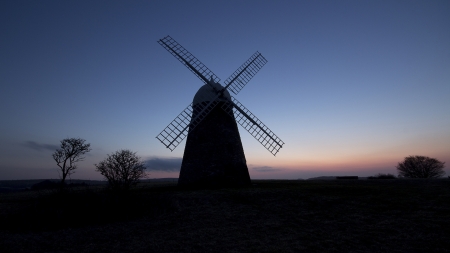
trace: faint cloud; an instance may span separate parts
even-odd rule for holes
[[[180,171],[182,160],[182,158],[161,158],[156,157],[145,160],[144,161],[144,162],[147,168],[147,170],[154,171],[158,171],[175,172]]]
[[[24,143],[23,146],[39,151],[46,150],[51,150],[53,151],[59,148],[59,146],[50,144],[43,144],[32,141],[28,141]]]
[[[263,166],[259,167],[253,167],[252,169],[259,172],[266,172],[279,171],[282,169],[276,168],[275,168],[267,166]]]

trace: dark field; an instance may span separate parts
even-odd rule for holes
[[[97,186],[81,187],[73,189],[64,194],[48,191],[28,191],[0,194],[0,252],[226,252],[450,252],[450,179],[437,180],[397,180],[301,181],[253,181],[253,187],[209,190],[179,190],[171,183],[145,184],[126,195],[114,195]]]

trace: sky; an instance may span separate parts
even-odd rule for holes
[[[450,1],[380,1],[327,1],[236,1],[108,1],[16,1],[0,1],[0,180],[58,178],[58,170],[52,155],[64,138],[83,138],[93,149],[79,165],[72,179],[103,179],[93,166],[117,150],[131,149],[146,162],[150,178],[178,177],[185,141],[172,152],[155,138],[191,101],[203,83],[156,42],[169,34],[224,81],[257,50],[269,61],[235,97],[286,143],[275,157],[269,152],[243,128],[239,128],[251,179],[292,179],[342,175],[370,176],[379,173],[397,174],[395,166],[409,155],[424,155],[446,162],[446,176],[450,174]]]

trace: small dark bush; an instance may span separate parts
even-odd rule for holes
[[[377,174],[378,175],[368,177],[368,179],[396,179],[396,177],[394,175],[390,174],[384,174],[381,173]]]
[[[112,190],[117,191],[128,191],[131,187],[136,186],[139,180],[147,177],[146,168],[140,157],[137,156],[136,153],[129,150],[119,150],[112,154],[107,156],[107,158],[99,163],[100,164],[95,164],[96,170],[102,174],[108,181],[109,186]]]
[[[399,163],[396,167],[399,173],[399,177],[414,178],[438,178],[443,177],[445,173],[443,169],[445,166],[445,162],[438,161],[436,158],[432,158],[424,156],[420,156],[416,155],[417,156],[413,156],[405,157],[404,161]]]

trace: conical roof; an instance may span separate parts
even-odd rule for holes
[[[217,96],[215,91],[212,86],[217,90],[223,90],[221,89],[225,88],[218,83],[215,83],[211,82],[211,84],[206,84],[201,87],[197,92],[194,97],[193,102],[194,105],[204,102],[208,102],[213,98]],[[223,93],[223,98],[222,96],[221,100],[226,100],[231,101],[231,97],[228,91],[226,89]]]

